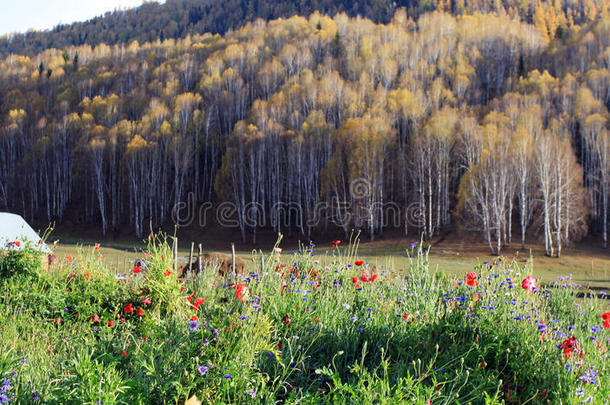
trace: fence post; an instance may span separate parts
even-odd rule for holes
[[[261,267],[260,274],[261,272],[260,276],[262,277],[264,269],[264,255],[261,249],[260,251],[259,249],[260,253],[260,269]]]
[[[234,243],[231,243],[232,253],[232,269],[233,279],[237,278],[236,277],[235,261],[236,261],[235,251],[235,247]]]
[[[202,269],[202,256],[203,252],[202,249],[202,245],[200,242],[198,245],[198,252],[197,265],[198,265],[197,269],[197,273],[199,273]]]
[[[186,276],[186,272],[189,271],[193,274],[193,265],[192,261],[194,252],[194,241],[192,241],[191,244],[190,253],[189,255],[188,268],[184,270],[185,278]]]
[[[173,246],[173,268],[174,272],[176,272],[178,267],[177,265],[178,257],[178,238],[176,237],[174,237]]]

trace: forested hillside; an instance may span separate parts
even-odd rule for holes
[[[156,226],[167,222],[173,207],[193,196],[198,204],[230,202],[244,239],[255,240],[258,224],[281,232],[287,227],[304,235],[337,228],[337,217],[350,219],[341,223],[343,230],[363,229],[372,239],[388,226],[399,226],[405,233],[432,236],[456,226],[481,233],[494,253],[514,239],[542,238],[550,255],[559,255],[562,246],[593,231],[606,244],[610,187],[610,145],[608,123],[610,100],[610,17],[593,3],[578,3],[586,12],[537,17],[532,25],[516,11],[455,15],[436,10],[411,19],[405,10],[398,10],[386,25],[340,13],[332,17],[321,14],[250,23],[225,35],[195,34],[181,38],[46,50],[33,56],[8,55],[0,61],[0,208],[22,213],[30,220],[70,220],[100,225],[106,233],[129,225],[139,235],[147,232],[149,220]],[[391,225],[384,219],[397,211],[416,219]],[[559,3],[535,3],[552,11]],[[354,191],[354,185],[364,185],[366,192]]]
[[[53,30],[40,32],[33,31],[23,34],[13,34],[0,39],[0,56],[14,53],[31,56],[50,48],[62,49],[70,46],[107,44],[111,45],[136,41],[140,43],[168,39],[182,38],[189,34],[224,33],[260,18],[266,20],[291,17],[295,15],[309,15],[314,12],[332,15],[343,12],[352,17],[359,15],[367,17],[377,23],[389,23],[397,9],[404,8],[409,18],[417,19],[421,14],[436,10],[458,15],[493,12],[536,25],[549,37],[562,37],[565,32],[594,21],[608,10],[608,3],[603,0],[546,0],[528,1],[506,0],[343,0],[303,0],[293,1],[271,0],[168,0],[162,4],[152,1],[138,8],[111,12],[88,21],[56,26]]]

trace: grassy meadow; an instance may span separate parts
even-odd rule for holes
[[[571,274],[574,281],[586,287],[610,291],[610,254],[605,250],[597,247],[598,241],[590,243],[586,241],[564,250],[564,254],[559,258],[545,256],[543,246],[533,243],[527,245],[525,250],[520,249],[518,242],[503,252],[502,260],[509,263],[515,262],[522,266],[533,266],[538,279],[545,283],[550,283]],[[497,256],[490,255],[487,246],[479,241],[448,240],[425,245],[429,250],[429,266],[436,271],[443,273],[450,277],[458,277],[482,262],[497,260]],[[358,252],[360,257],[376,267],[385,266],[398,270],[407,268],[410,262],[408,245],[419,241],[412,238],[393,238],[385,241],[371,242],[359,241]],[[142,252],[147,248],[145,243],[132,237],[126,237],[103,243],[103,262],[106,268],[119,273],[130,270],[135,260],[143,257]],[[64,258],[68,255],[95,245],[96,240],[75,237],[76,233],[72,231],[61,235],[53,249],[59,258]],[[190,240],[199,240],[196,235],[179,235],[179,264],[183,265],[188,263]],[[238,245],[237,255],[245,259],[251,259],[259,264],[260,249]],[[324,264],[334,253],[329,242],[317,248],[315,253]],[[204,252],[217,251],[230,254],[230,243],[216,243],[210,247],[207,242],[202,244]],[[298,241],[291,240],[286,244],[294,250],[298,250]],[[228,241],[236,235],[224,235]],[[272,242],[263,244],[270,246]],[[213,236],[206,234],[208,239]]]
[[[183,281],[171,269],[171,251],[164,235],[155,235],[140,254],[148,260],[148,271],[131,267],[125,279],[117,278],[110,264],[126,255],[123,251],[94,246],[75,248],[56,246],[57,261],[49,266],[29,249],[4,251],[0,258],[0,404],[78,404],[289,403],[294,404],[335,403],[377,404],[534,403],[609,403],[610,383],[607,348],[610,343],[610,317],[604,300],[595,297],[579,298],[585,290],[568,278],[547,288],[541,283],[535,266],[497,259],[442,273],[437,271],[426,251],[413,245],[404,250],[406,256],[393,261],[348,241],[336,246],[303,246],[295,251],[274,249],[266,253],[263,270],[255,260],[248,274],[238,275],[236,280],[220,278],[212,268],[206,268],[196,279]]]

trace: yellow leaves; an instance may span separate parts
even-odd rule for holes
[[[109,46],[103,43],[101,43],[94,48],[93,53],[95,58],[105,58],[111,55],[112,50]]]
[[[191,112],[195,108],[202,102],[202,98],[199,94],[195,94],[190,92],[180,94],[176,97],[174,102],[176,111],[181,112],[185,110]]]
[[[238,72],[234,69],[230,67],[223,72],[222,77],[222,84],[227,88],[233,88],[234,86],[233,84],[238,81],[241,81],[241,78]]]
[[[25,110],[21,109],[14,109],[9,111],[9,120],[13,123],[14,123],[20,126],[23,122],[26,116],[26,114]]]
[[[445,107],[434,113],[427,122],[422,132],[418,136],[418,140],[421,141],[423,137],[430,138],[430,139],[425,140],[452,144],[455,141],[454,136],[459,117],[458,112],[454,109],[449,107]]]
[[[510,120],[505,114],[497,110],[493,110],[484,117],[483,122],[486,126],[492,126],[497,128],[506,127],[510,126]]]
[[[605,126],[607,122],[607,118],[597,113],[595,113],[588,116],[585,120],[584,126],[586,131],[590,133],[596,134],[600,133]]]
[[[162,135],[167,136],[172,134],[172,128],[171,124],[167,121],[163,121],[163,122],[161,125],[160,130]]]
[[[162,93],[163,98],[167,100],[174,98],[178,92],[179,87],[180,89],[180,84],[179,80],[175,79],[170,81],[166,82],[166,85]]]
[[[107,71],[108,72],[104,72],[99,75],[98,74],[97,81],[100,82],[107,82],[113,79],[116,75],[116,73],[115,72]]]
[[[335,36],[338,30],[337,25],[333,19],[326,15],[320,15],[317,11],[309,17],[309,22],[310,26],[314,31],[314,35],[318,35],[323,41],[328,42],[332,40]]]
[[[370,57],[373,52],[372,45],[372,41],[370,37],[368,36],[363,36],[361,40],[359,52],[360,56],[362,59],[366,60]]]
[[[425,112],[424,103],[421,98],[421,94],[415,94],[404,88],[393,90],[388,93],[388,105],[391,111],[406,118],[412,117],[418,120]]]
[[[225,49],[224,56],[230,66],[235,67],[241,68],[245,61],[246,56],[244,47],[240,44],[231,44]]]
[[[57,81],[63,78],[65,74],[65,73],[64,69],[60,67],[61,68],[54,69],[51,75],[50,80],[55,81]]]
[[[511,149],[517,154],[525,157],[530,155],[532,150],[533,142],[533,138],[529,132],[525,128],[520,127],[517,131],[514,132],[511,141],[512,141],[512,145]]]
[[[546,70],[541,74],[538,70],[534,70],[528,73],[527,78],[522,78],[519,82],[517,87],[520,92],[527,93],[537,92],[542,98],[548,98],[552,91],[553,91],[559,86],[559,80],[555,78]]]
[[[84,112],[80,118],[80,121],[86,125],[92,125],[95,121],[93,115],[87,112]],[[78,115],[76,115],[72,117],[73,122],[75,122],[79,121],[79,119]]]
[[[139,135],[135,135],[127,145],[127,150],[126,154],[131,155],[138,152],[143,150],[144,149],[148,146],[148,143]]]
[[[88,145],[88,148],[92,150],[97,150],[104,149],[106,145],[106,141],[103,139],[97,138],[91,139]]]
[[[591,90],[588,87],[584,86],[578,90],[576,97],[575,104],[575,112],[577,116],[580,120],[584,120],[589,115],[595,112],[599,112],[604,111],[604,107],[601,101],[595,98]]]

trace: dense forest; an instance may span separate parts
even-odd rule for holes
[[[270,0],[168,0],[164,3],[147,2],[138,8],[114,11],[88,21],[59,25],[49,31],[33,31],[0,37],[0,56],[12,53],[31,56],[50,48],[63,49],[70,46],[107,44],[112,45],[136,41],[140,43],[182,38],[188,35],[211,33],[223,34],[229,30],[239,28],[247,22],[252,22],[259,18],[266,20],[291,17],[295,15],[309,15],[315,12],[332,15],[344,12],[350,17],[363,16],[377,23],[389,24],[397,9],[404,8],[409,18],[416,20],[423,13],[437,10],[456,15],[467,15],[477,12],[504,15],[528,23],[534,23],[550,37],[562,37],[563,33],[595,20],[609,8],[606,0],[539,0],[533,1],[499,0],[305,0],[292,1]]]
[[[192,197],[197,204],[230,202],[243,239],[256,240],[257,224],[280,232],[288,228],[306,235],[338,228],[336,217],[350,218],[339,225],[346,234],[355,227],[373,238],[392,225],[405,233],[429,238],[454,227],[479,232],[496,254],[514,238],[524,245],[527,236],[544,242],[548,254],[559,256],[563,245],[593,232],[606,246],[610,187],[610,137],[608,127],[610,100],[610,17],[602,2],[536,2],[533,9],[494,1],[492,10],[480,9],[489,2],[444,1],[414,4],[402,9],[380,3],[354,2],[355,12],[374,4],[382,10],[372,16],[386,24],[341,12],[331,16],[319,13],[267,21],[259,19],[223,34],[189,33],[198,30],[225,30],[233,25],[211,28],[204,17],[183,21],[185,8],[176,15],[178,40],[150,30],[153,4],[79,25],[58,28],[44,40],[0,59],[0,209],[17,212],[34,221],[70,220],[100,225],[105,234],[129,226],[139,235],[170,220],[172,208]],[[112,42],[45,49],[36,54],[24,55],[48,44],[80,42],[69,33],[92,31]],[[143,12],[142,35],[160,36],[150,41],[131,40],[134,26],[120,21]],[[263,2],[241,2],[238,10],[251,9],[244,16],[265,16]],[[415,220],[391,224],[385,219],[397,209],[405,216],[416,206]],[[295,2],[287,12],[305,10],[320,2]],[[364,184],[366,193],[355,192],[353,184]],[[169,1],[164,5],[196,3]]]

